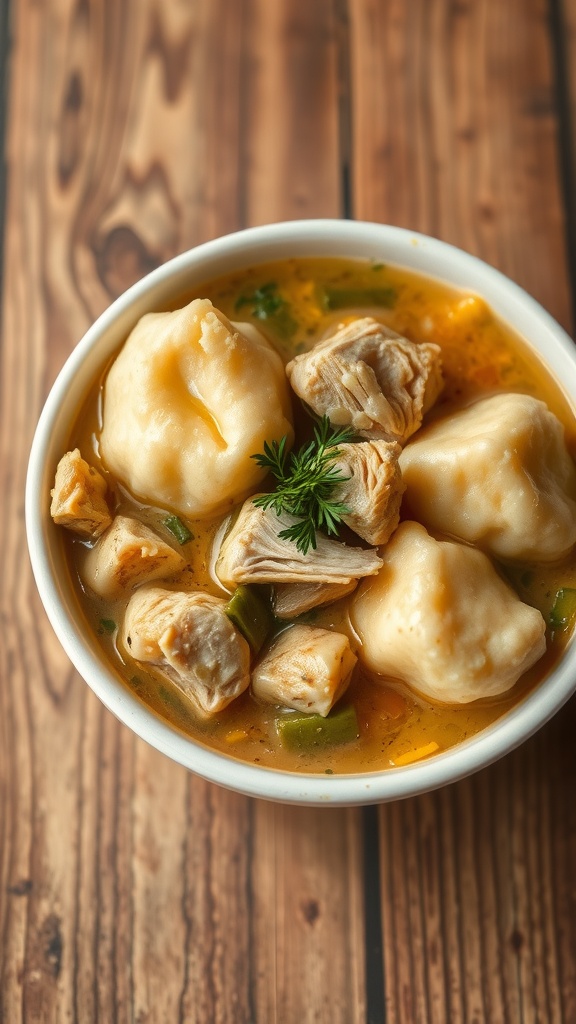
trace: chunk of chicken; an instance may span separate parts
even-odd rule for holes
[[[358,535],[372,545],[381,545],[387,542],[399,523],[401,501],[405,488],[398,462],[401,449],[399,443],[376,440],[350,444],[341,444],[338,449],[339,455],[333,466],[347,479],[335,488],[333,498],[349,507],[352,511],[343,517],[343,521]]]
[[[121,632],[121,642],[135,660],[154,665],[181,690],[200,714],[205,717],[217,714],[248,687],[250,680],[250,650],[247,642],[225,614],[226,602],[202,592],[189,593],[172,591],[152,586],[145,586],[135,591],[128,604]]]
[[[416,344],[399,335],[372,318],[367,317],[353,321],[314,347],[311,351],[298,355],[287,365],[286,370],[294,391],[319,415],[327,415],[333,424],[351,424],[361,436],[373,439],[391,439],[403,443],[420,427],[423,417],[438,397],[443,383],[441,368],[440,347],[431,343]]]
[[[329,584],[301,582],[297,583],[283,583],[275,585],[273,607],[275,616],[280,619],[292,619],[314,608],[330,604],[353,592],[359,581],[355,579],[346,584]]]
[[[351,580],[375,574],[383,562],[374,550],[351,547],[317,534],[317,548],[303,555],[292,541],[280,538],[278,533],[298,521],[288,514],[277,515],[272,509],[266,510],[256,506],[250,498],[243,505],[235,525],[223,542],[216,565],[216,574],[225,586],[232,588],[240,583],[267,583],[292,582],[348,584]]]
[[[325,717],[347,688],[357,660],[350,647],[349,639],[343,634],[305,625],[295,625],[282,633],[253,671],[252,688],[255,695],[266,701],[309,713],[315,713]]]
[[[106,482],[101,474],[81,457],[80,451],[76,448],[63,456],[57,466],[54,489],[50,492],[52,499],[50,513],[55,523],[61,525],[86,538],[98,538],[108,527],[112,520],[105,497],[107,488]]]
[[[141,583],[169,577],[185,567],[186,561],[184,557],[150,528],[136,519],[117,515],[108,530],[101,537],[93,548],[87,551],[81,564],[81,579],[99,596],[112,601],[123,595],[127,589]]]

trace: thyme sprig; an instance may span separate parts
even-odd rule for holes
[[[314,438],[296,452],[287,453],[287,437],[278,442],[264,443],[264,452],[251,456],[261,467],[268,470],[278,482],[274,492],[254,498],[254,504],[265,509],[273,508],[277,515],[287,513],[297,518],[298,522],[279,532],[278,537],[294,542],[298,550],[304,555],[317,546],[316,531],[322,530],[329,535],[337,535],[342,518],[351,511],[344,503],[332,499],[335,486],[349,479],[333,464],[339,454],[338,446],[354,439],[354,431],[349,427],[334,429],[325,415],[314,431]]]

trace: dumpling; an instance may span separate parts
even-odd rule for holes
[[[351,600],[351,621],[361,641],[358,658],[371,670],[385,676],[403,680],[420,693],[442,702],[459,704],[504,693],[542,656],[546,648],[544,619],[539,611],[523,603],[498,574],[487,556],[481,551],[454,541],[437,541],[419,523],[403,522],[383,551],[384,563],[377,577],[362,582]]]
[[[227,509],[256,488],[266,474],[250,456],[262,450],[265,441],[293,439],[289,391],[281,358],[255,327],[244,334],[205,299],[197,299],[176,312],[147,314],[138,322],[113,364],[105,381],[100,452],[109,470],[140,500],[175,511],[183,516],[201,518]]]
[[[407,489],[405,499],[409,515],[429,527],[479,545],[497,557],[514,560],[553,561],[567,554],[576,541],[576,471],[566,447],[563,426],[544,403],[530,396],[510,393],[491,396],[434,423],[407,445],[400,457],[400,466]]]
[[[399,335],[371,317],[355,320],[315,346],[312,350],[297,356],[287,365],[286,370],[294,391],[319,415],[327,415],[333,424],[353,426],[358,433],[367,438],[395,440],[402,444],[419,428],[424,415],[434,403],[443,386],[440,347],[431,343],[416,344]]]

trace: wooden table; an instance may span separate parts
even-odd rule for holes
[[[408,226],[456,243],[494,264],[528,289],[568,329],[576,279],[576,0],[43,0],[4,0],[0,28],[5,90],[0,125],[5,157],[1,191],[3,233],[1,422],[0,843],[0,1021],[237,1024],[409,1024],[413,1022],[523,1024],[576,1021],[576,701],[514,754],[468,780],[418,799],[365,809],[297,809],[237,796],[194,777],[136,739],[108,713],[72,669],[47,623],[29,571],[23,528],[23,486],[34,422],[56,373],[89,324],[129,284],[180,250],[233,229],[280,219],[319,216],[355,217]]]

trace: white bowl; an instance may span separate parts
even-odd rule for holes
[[[52,626],[72,663],[105,705],[138,735],[183,766],[212,781],[248,795],[295,803],[345,805],[385,801],[415,795],[457,780],[485,766],[510,751],[538,729],[566,702],[576,687],[576,645],[571,642],[555,668],[528,697],[492,725],[469,740],[424,762],[377,772],[327,776],[292,773],[248,764],[206,748],[162,721],[121,684],[107,666],[95,637],[86,631],[49,512],[50,492],[58,460],[66,447],[72,421],[92,382],[142,314],[162,307],[169,300],[196,285],[242,268],[290,256],[336,256],[371,259],[399,265],[480,294],[501,319],[517,331],[539,355],[576,407],[576,348],[561,327],[525,292],[494,269],[458,249],[434,239],[397,228],[376,224],[331,219],[281,223],[245,230],[199,246],[169,261],[132,287],[99,317],[69,357],[53,386],[39,421],[31,450],[26,489],[26,522],[30,555],[39,592]]]

